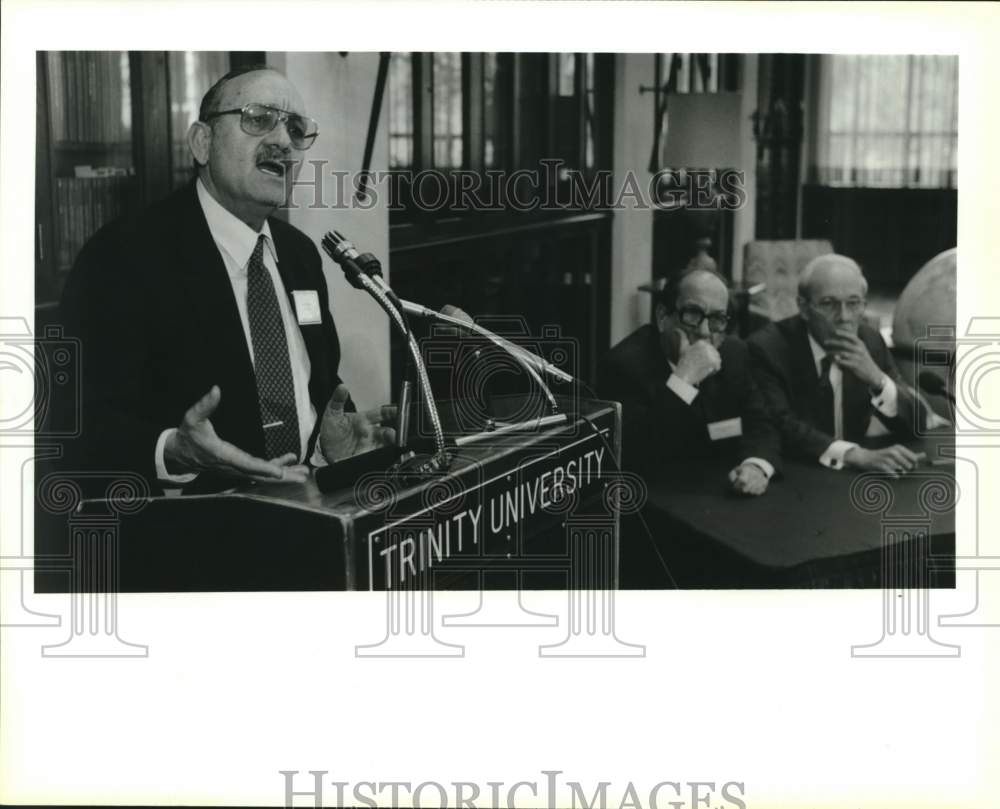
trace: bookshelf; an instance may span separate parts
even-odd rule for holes
[[[36,54],[37,79],[35,228],[36,307],[54,309],[67,275],[81,247],[100,227],[122,215],[161,198],[194,176],[185,141],[186,128],[196,119],[201,95],[233,65],[264,62],[263,52],[191,52],[61,51]]]

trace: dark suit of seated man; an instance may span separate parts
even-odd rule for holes
[[[919,415],[914,398],[902,381],[887,348],[879,333],[862,322],[868,285],[857,263],[844,256],[832,254],[814,258],[804,269],[799,280],[799,314],[764,327],[748,339],[753,371],[781,432],[786,453],[836,469],[847,467],[899,475],[915,467],[917,456],[899,444],[880,449],[866,449],[859,445],[868,437],[889,434],[902,438],[912,437],[915,420]]]
[[[307,150],[319,132],[315,121],[306,117],[301,95],[283,75],[266,67],[228,73],[208,91],[187,138],[198,171],[197,181],[143,212],[102,229],[81,251],[64,290],[61,313],[67,332],[82,341],[82,438],[67,459],[70,469],[137,472],[157,488],[223,480],[306,480],[307,464],[332,462],[395,439],[383,409],[355,414],[338,374],[340,352],[319,254],[308,236],[270,215],[286,201]]]
[[[780,462],[780,440],[751,376],[745,343],[724,333],[728,324],[728,289],[720,276],[708,270],[694,270],[670,281],[655,307],[656,325],[644,325],[613,348],[605,360],[599,382],[603,397],[622,402],[623,466],[646,476],[682,470],[690,459],[722,458],[734,464],[728,476],[733,490],[748,495],[763,495]]]

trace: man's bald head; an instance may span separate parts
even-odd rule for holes
[[[821,346],[840,329],[856,334],[863,316],[868,286],[867,282],[858,264],[847,256],[828,254],[813,259],[804,269],[799,279],[799,303],[801,317],[806,320],[811,334]]]
[[[657,301],[668,313],[676,310],[679,299],[684,295],[690,295],[693,290],[702,291],[713,291],[717,293],[721,289],[728,299],[728,287],[724,278],[713,270],[699,268],[685,271],[677,275],[670,277],[658,297]]]
[[[690,343],[706,340],[716,346],[720,345],[725,337],[729,305],[728,287],[722,277],[712,270],[698,269],[689,271],[670,279],[659,299],[655,308],[656,324],[661,336],[661,343],[669,359],[675,362],[678,356],[680,335],[683,331]]]
[[[798,294],[806,300],[813,300],[816,292],[831,283],[849,282],[853,281],[860,285],[861,295],[867,294],[868,285],[859,265],[851,258],[837,254],[825,254],[812,259],[801,272],[798,283]]]
[[[221,102],[223,91],[226,85],[235,79],[248,74],[263,71],[270,72],[281,75],[277,69],[265,64],[255,64],[233,68],[214,83],[204,95],[200,104],[198,120],[203,122],[208,120],[211,115],[223,108]]]

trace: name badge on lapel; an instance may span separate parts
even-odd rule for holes
[[[322,323],[322,317],[317,290],[293,290],[292,293],[296,311],[297,321],[299,325],[313,325]]]
[[[730,419],[709,423],[708,428],[710,438],[713,442],[734,437],[742,436],[742,424],[741,417],[736,417]]]

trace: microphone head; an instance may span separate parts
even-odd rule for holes
[[[473,318],[463,310],[455,306],[447,304],[440,309],[440,313],[448,317],[468,323],[474,323]]]
[[[925,391],[933,395],[948,395],[946,383],[938,375],[926,370],[920,373],[917,380],[920,387]]]
[[[356,247],[337,230],[327,231],[322,240],[322,245],[324,249],[335,262],[341,263],[344,258],[357,258],[357,252]]]
[[[351,259],[350,252],[356,253],[352,244],[336,231],[330,231],[325,234],[321,242],[324,251],[341,267],[348,282],[357,289],[365,289],[359,278],[360,273],[356,265]]]

